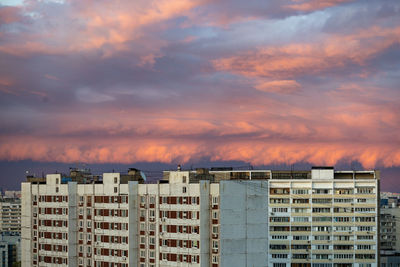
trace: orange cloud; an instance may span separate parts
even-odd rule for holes
[[[384,29],[379,27],[374,27],[351,35],[333,35],[325,39],[321,42],[292,44],[284,46],[266,46],[253,51],[249,51],[235,56],[218,59],[213,61],[214,67],[218,70],[231,72],[247,76],[271,77],[279,79],[295,77],[299,75],[309,75],[318,74],[336,68],[343,68],[350,64],[364,65],[368,59],[372,58],[391,46],[400,43],[400,27]]]
[[[387,167],[400,165],[400,149],[390,144],[369,144],[353,142],[349,143],[306,143],[261,141],[209,142],[196,142],[185,140],[168,140],[134,139],[130,140],[126,139],[109,141],[105,140],[87,140],[70,144],[51,138],[46,141],[27,137],[22,138],[14,137],[9,142],[0,144],[0,159],[15,160],[31,159],[35,161],[106,163],[158,162],[171,163],[185,163],[202,159],[206,157],[216,161],[245,161],[255,165],[282,164],[293,164],[297,162],[307,162],[318,165],[334,165],[342,160],[353,161],[359,161],[365,168],[373,168],[378,165]]]
[[[353,0],[293,0],[291,1],[295,3],[286,6],[287,8],[300,11],[313,11],[323,9],[334,6],[341,5],[339,4],[355,1]]]
[[[143,37],[148,35],[146,28],[161,22],[187,14],[194,8],[202,4],[201,0],[160,0],[156,1],[125,1],[118,3],[103,1],[96,2],[70,1],[69,6],[62,15],[65,16],[64,20],[69,22],[68,26],[58,23],[47,23],[54,25],[43,29],[38,32],[23,35],[24,42],[4,43],[0,46],[0,51],[18,56],[22,56],[33,53],[54,54],[65,54],[73,52],[89,51],[101,49],[104,57],[109,57],[117,51],[125,51],[132,48],[126,43],[135,41],[140,50],[136,52],[145,58],[144,62],[151,63],[151,57],[159,54],[159,49],[167,43],[160,38],[154,38],[150,41],[145,42]],[[25,12],[42,12],[44,3],[26,2]],[[46,15],[47,21],[60,19]],[[157,29],[166,28],[165,24],[158,24]],[[31,27],[35,28],[35,22],[40,19],[34,18]],[[3,7],[0,11],[0,18],[2,13],[8,14]],[[4,17],[9,22],[8,17]]]
[[[277,80],[273,81],[262,81],[258,83],[254,86],[257,90],[267,92],[274,92],[279,93],[290,94],[295,92],[299,90],[301,86],[297,81],[293,80]]]

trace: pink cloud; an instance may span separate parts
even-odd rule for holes
[[[275,80],[273,81],[261,81],[254,86],[257,90],[267,92],[273,92],[286,94],[290,94],[296,92],[300,89],[301,86],[297,81],[293,80]]]
[[[339,5],[345,3],[352,2],[355,0],[292,0],[293,3],[286,6],[289,9],[301,11],[314,11],[327,8],[330,7]]]
[[[137,139],[114,140],[110,141],[105,140],[87,140],[79,142],[75,141],[71,145],[56,139],[43,140],[26,137],[15,137],[9,139],[7,143],[0,144],[0,158],[10,160],[31,159],[37,161],[79,162],[100,163],[107,163],[111,162],[118,163],[144,162],[185,163],[189,161],[195,161],[205,157],[215,160],[230,160],[245,161],[255,165],[282,164],[280,163],[291,164],[298,162],[307,162],[318,165],[334,165],[342,160],[353,161],[359,161],[365,168],[373,168],[378,165],[388,167],[400,165],[400,150],[389,144],[370,144],[353,142],[349,143],[309,143],[258,141],[212,142],[202,142],[182,140],[177,141],[165,140]]]
[[[337,68],[344,68],[348,65],[353,64],[364,65],[370,59],[392,46],[400,43],[400,27],[383,29],[378,27],[372,27],[372,28],[348,35],[331,35],[319,42],[307,43],[297,43],[281,46],[267,46],[229,57],[222,58],[212,61],[217,70],[231,72],[247,76],[270,77],[284,79],[295,77],[301,75],[308,75],[319,74]]]
[[[20,12],[20,8],[16,7],[8,6],[3,6],[5,7],[0,7],[0,25],[3,24],[8,24],[20,21],[21,19]]]

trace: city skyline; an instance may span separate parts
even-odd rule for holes
[[[235,1],[177,0],[97,2],[72,0],[22,1],[7,0],[0,4],[0,126],[0,187],[14,189],[22,181],[26,170],[54,171],[53,166],[72,167],[76,162],[91,165],[100,171],[111,165],[160,169],[177,164],[203,166],[239,164],[288,168],[293,165],[314,165],[341,166],[348,170],[353,163],[360,169],[382,169],[382,188],[400,193],[400,185],[395,181],[400,175],[400,74],[400,2],[393,0],[331,0],[321,1],[309,0]]]

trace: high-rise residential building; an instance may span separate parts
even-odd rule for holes
[[[0,266],[5,267],[9,267],[18,266],[20,265],[16,265],[21,261],[21,237],[19,232],[1,232],[0,235]]]
[[[32,179],[22,184],[22,266],[48,266],[56,264],[74,266],[135,266],[144,267],[167,266],[216,266],[327,267],[378,267],[379,249],[379,211],[379,171],[336,171],[331,167],[316,167],[309,171],[236,170],[225,168],[199,169],[195,171],[165,171],[163,179],[154,184],[143,183],[144,177],[137,170],[131,170],[130,174],[104,173],[102,178],[91,179],[89,174],[79,181],[56,174],[47,175],[45,181]]]
[[[396,205],[389,205],[380,208],[380,243],[381,265],[383,267],[400,266],[400,208]]]
[[[19,197],[15,196],[10,197],[12,196],[7,197],[5,196],[0,198],[0,232],[5,232],[3,231],[12,232],[19,232],[20,234],[21,228],[21,200]]]

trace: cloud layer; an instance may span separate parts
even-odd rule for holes
[[[35,1],[25,0],[22,5],[0,7],[0,160],[22,160],[96,163],[173,162],[239,160],[258,165],[304,162],[333,165],[339,162],[359,161],[365,168],[400,166],[400,3],[395,0],[336,0],[316,1],[312,0],[234,1],[181,0],[133,1],[87,1],[69,0]]]

